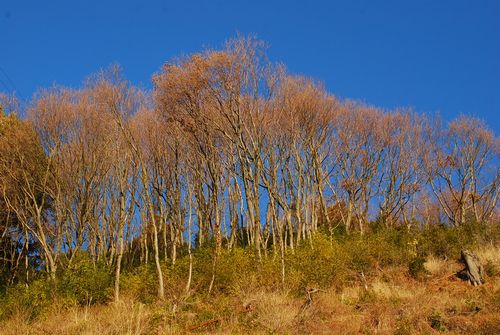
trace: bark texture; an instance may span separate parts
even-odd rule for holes
[[[480,285],[484,283],[484,271],[479,259],[477,255],[467,250],[461,250],[461,260],[465,267],[465,268],[457,273],[458,277],[468,282],[474,286]]]

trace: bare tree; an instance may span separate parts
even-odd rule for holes
[[[477,222],[486,221],[490,218],[496,206],[498,199],[500,171],[489,166],[490,162],[494,159],[498,159],[499,153],[498,139],[485,127],[484,123],[477,119],[465,117],[461,117],[450,123],[448,128],[444,130],[436,126],[432,139],[430,156],[427,160],[426,170],[432,190],[449,220],[456,225],[466,223],[468,212],[472,215]]]

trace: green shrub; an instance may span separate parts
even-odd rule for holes
[[[443,318],[441,314],[439,312],[435,311],[428,317],[428,319],[429,325],[434,329],[438,331],[443,332],[447,330],[444,324]]]
[[[215,287],[217,291],[229,293],[236,293],[238,292],[247,285],[247,281],[253,273],[259,270],[259,265],[256,259],[255,254],[251,249],[234,248],[232,251],[223,250],[218,260],[216,270],[215,283]],[[211,279],[211,274],[207,277]]]
[[[101,263],[94,264],[91,259],[84,254],[76,257],[64,272],[59,276],[57,288],[58,294],[64,298],[71,298],[78,304],[82,305],[107,302],[111,296],[112,290],[113,278],[105,264]]]
[[[411,251],[408,246],[416,239],[405,228],[401,229],[389,228],[373,234],[368,234],[364,239],[373,258],[379,265],[386,266],[404,264],[411,256]]]
[[[350,269],[357,271],[355,272],[363,271],[365,272],[370,269],[375,265],[376,260],[374,256],[373,250],[371,247],[371,243],[368,243],[360,237],[356,237],[344,244],[345,249],[348,254],[349,264]]]
[[[439,257],[453,257],[453,255],[458,255],[460,251],[460,241],[457,234],[451,228],[444,225],[432,225],[432,226],[425,228],[421,236],[418,248],[419,254],[424,255],[428,255],[432,254]]]
[[[424,257],[418,256],[417,256],[408,263],[408,268],[410,276],[415,279],[420,280],[424,279],[426,275],[430,274],[429,273],[426,269],[424,265],[424,264],[426,260]]]
[[[12,287],[8,288],[1,304],[0,305],[0,318],[7,318],[14,313],[19,312],[26,316],[28,320],[32,320],[42,313],[53,301],[53,292],[52,294],[53,283],[45,279],[41,279],[32,282],[28,287],[23,284],[18,284]]]
[[[346,279],[349,273],[348,269],[349,261],[348,254],[337,240],[330,241],[329,237],[321,233],[317,233],[313,238],[312,242],[313,248],[308,241],[299,246],[293,253],[289,251],[286,258],[287,273],[286,278],[289,288],[295,291],[302,293],[304,288],[308,286],[328,287],[341,285]]]
[[[442,224],[426,226],[420,234],[419,241],[419,254],[426,255],[432,254],[436,256],[454,258],[458,258],[462,249],[472,249],[483,243],[493,243],[497,242],[500,235],[500,228],[496,225],[471,222],[466,224],[455,227]]]
[[[263,264],[259,264],[252,248],[245,248],[236,247],[231,250],[223,249],[217,258],[215,270],[214,292],[235,293],[246,287],[251,279],[258,276]],[[204,292],[208,291],[212,276],[213,270],[214,250],[212,245],[208,245],[197,249],[193,253],[193,266],[192,283],[191,287],[197,291]],[[176,281],[181,283],[178,289],[182,289],[187,281],[189,266],[189,258],[186,254],[184,257],[179,258],[174,267],[171,267],[165,271],[166,281],[174,285]]]
[[[484,266],[484,270],[488,277],[494,277],[499,275],[500,273],[500,269],[496,266],[494,262],[488,259]]]
[[[150,303],[154,302],[157,296],[158,288],[157,284],[158,282],[156,270],[155,266],[152,264],[146,264],[135,268],[130,271],[122,272],[120,279],[120,286],[121,292],[132,296],[144,303]]]

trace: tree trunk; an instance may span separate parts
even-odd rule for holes
[[[479,259],[477,255],[467,250],[462,250],[461,255],[461,260],[465,267],[465,268],[457,273],[457,276],[463,280],[467,281],[474,286],[478,286],[484,283],[483,275],[484,277],[484,271]]]

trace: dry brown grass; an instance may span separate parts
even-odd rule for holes
[[[433,276],[442,276],[447,271],[450,264],[447,261],[442,258],[434,257],[436,256],[430,255],[432,256],[427,257],[426,261],[424,264],[425,269]]]
[[[476,252],[482,263],[485,263],[489,261],[493,263],[496,267],[500,267],[500,246],[496,246],[492,244],[488,244],[490,245],[481,246]]]
[[[438,285],[430,280],[426,282],[419,282],[409,279],[386,282],[374,277],[367,292],[363,286],[346,288],[339,294],[332,291],[322,294],[306,320],[303,330],[314,329],[314,333],[323,334],[335,333],[342,334],[405,334],[442,333],[431,327],[439,328],[443,333],[456,334],[497,334],[493,329],[498,331],[500,306],[498,304],[500,296],[500,284],[497,277],[481,287],[473,287],[460,281],[453,276],[442,279]],[[444,266],[453,268],[454,264]]]
[[[122,301],[104,306],[97,306],[75,307],[65,308],[55,304],[46,313],[33,323],[29,323],[23,312],[16,313],[0,327],[0,334],[90,334],[99,334],[103,335],[112,334],[129,334],[131,335],[147,333],[151,317],[151,312],[145,305],[136,302],[130,299],[123,299]]]
[[[254,304],[256,313],[255,318],[256,323],[265,330],[272,333],[282,333],[292,327],[300,307],[289,294],[277,292],[264,292],[263,291],[250,295],[248,298],[250,304]]]

